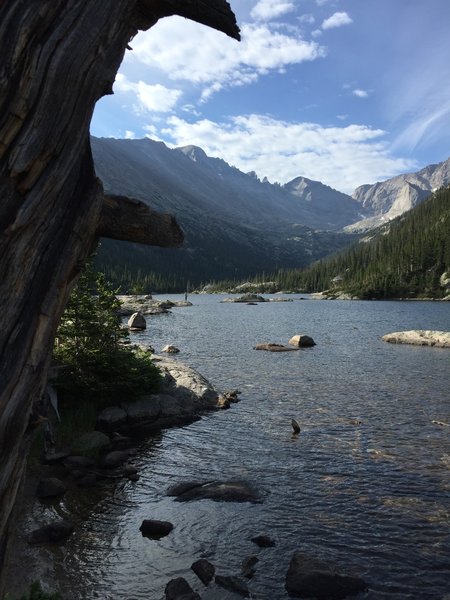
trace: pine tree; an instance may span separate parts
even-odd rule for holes
[[[134,349],[127,345],[129,341],[128,330],[122,327],[118,311],[120,304],[112,288],[103,275],[95,272],[89,264],[71,295],[57,332],[54,350],[54,359],[62,368],[55,384],[65,397],[74,398],[93,399],[100,404],[104,401],[109,402],[124,397],[128,399],[156,390],[160,381],[160,374],[147,355]]]

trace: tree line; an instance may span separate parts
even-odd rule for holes
[[[450,271],[450,188],[444,188],[431,195],[428,199],[412,210],[375,230],[348,249],[301,270],[281,270],[269,277],[276,280],[280,289],[314,292],[328,290],[339,290],[361,298],[425,297],[440,298],[445,292],[440,282],[441,274]]]

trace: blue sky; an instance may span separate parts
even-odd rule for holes
[[[165,18],[147,32],[140,32],[131,42],[132,51],[127,51],[114,85],[114,95],[101,99],[95,110],[91,131],[96,136],[161,140],[171,147],[193,144],[202,147],[208,155],[220,157],[245,172],[256,171],[259,176],[283,183],[302,175],[350,194],[359,185],[379,181],[447,159],[450,155],[450,0],[229,0],[241,30],[243,40],[239,43],[216,31],[177,17]]]

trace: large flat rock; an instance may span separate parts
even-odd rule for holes
[[[132,402],[124,402],[119,406],[105,408],[98,416],[96,425],[98,429],[109,432],[120,431],[129,433],[134,432],[155,430],[167,427],[189,423],[197,419],[200,413],[217,408],[219,395],[212,385],[199,373],[190,367],[170,358],[154,355],[152,359],[156,366],[161,370],[163,377],[160,393],[147,395]]]
[[[424,346],[432,346],[444,348],[450,348],[450,332],[427,330],[410,330],[408,331],[403,331],[390,333],[382,336],[383,340],[390,343],[409,344]]]
[[[216,407],[219,396],[217,392],[209,381],[194,369],[174,359],[158,355],[154,355],[152,359],[155,365],[162,371],[163,377],[162,392],[175,398],[180,401],[188,402],[192,402],[194,411],[207,409]]]

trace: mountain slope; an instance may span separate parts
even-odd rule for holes
[[[331,258],[323,260],[301,272],[297,271],[281,274],[280,282],[283,288],[294,287],[312,291],[331,290],[336,293],[342,291],[365,298],[414,297],[422,296],[441,297],[448,294],[450,290],[450,188],[445,188],[436,192],[428,199],[410,211],[372,232],[373,236],[365,243],[361,242]]]
[[[245,174],[220,159],[210,158],[200,149],[192,146],[171,150],[162,143],[149,140],[121,140],[91,138],[96,171],[103,182],[107,192],[132,196],[142,200],[157,210],[174,214],[185,233],[186,241],[182,249],[163,250],[104,240],[99,255],[100,263],[109,270],[110,275],[122,268],[122,276],[112,277],[116,281],[124,279],[125,272],[167,272],[197,283],[211,279],[244,277],[266,270],[304,265],[348,244],[352,239],[342,233],[317,231],[305,225],[305,221],[325,225],[332,224],[334,231],[340,228],[339,216],[334,223],[330,213],[320,219],[321,209],[311,207],[311,202],[303,201],[278,185],[262,182],[254,176]],[[344,196],[335,191],[337,199],[335,213],[339,215],[339,204]],[[345,195],[345,203],[352,202],[358,210],[359,204]]]
[[[337,231],[344,225],[361,218],[361,204],[350,197],[320,183],[304,179],[310,185],[306,193],[300,193],[293,182],[284,186],[259,180],[255,175],[246,174],[231,166],[221,159],[208,157],[202,149],[192,146],[170,149],[161,142],[156,142],[149,139],[133,140],[120,140],[109,138],[92,138],[93,153],[97,172],[116,193],[124,193],[124,185],[128,190],[135,189],[135,195],[144,192],[152,197],[152,204],[159,210],[165,210],[177,214],[207,211],[221,218],[229,218],[253,226],[268,228],[282,224],[297,223],[311,228]],[[328,214],[324,214],[323,207],[319,203],[320,193],[310,194],[313,184],[326,191]],[[342,213],[347,214],[343,220]]]
[[[333,230],[342,228],[355,221],[367,217],[370,213],[361,204],[359,207],[351,197],[317,181],[311,180],[304,177],[300,176],[285,184],[283,188],[296,198],[301,205],[305,216],[305,220],[310,226],[325,229]]]
[[[434,165],[430,165],[415,173],[400,175],[383,182],[378,182],[372,185],[364,185],[357,188],[353,194],[353,198],[358,201],[366,212],[373,213],[369,218],[347,226],[346,230],[351,231],[370,229],[394,218],[415,207],[434,191],[450,184],[450,158],[445,161]]]

